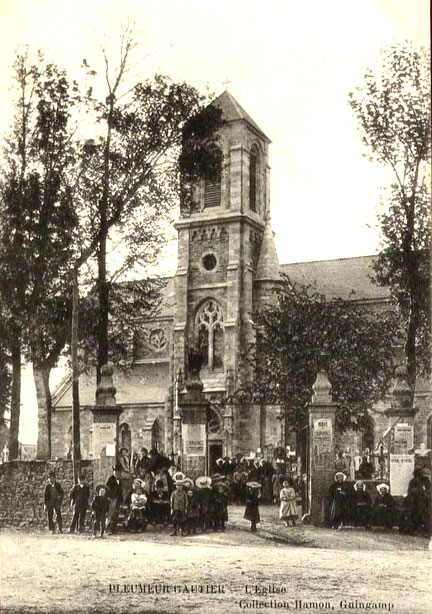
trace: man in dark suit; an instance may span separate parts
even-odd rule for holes
[[[79,532],[83,532],[84,528],[86,512],[90,495],[90,490],[88,486],[85,482],[85,477],[81,474],[78,478],[78,483],[74,485],[69,494],[71,507],[75,508],[70,529],[70,533],[73,533],[79,522]]]
[[[140,451],[140,457],[137,461],[135,465],[135,475],[141,479],[144,479],[146,474],[149,469],[150,459],[147,448],[143,447]]]
[[[150,512],[152,521],[156,524],[167,524],[169,519],[170,511],[170,497],[168,492],[164,490],[164,483],[160,480],[156,480],[156,491],[150,494]]]
[[[107,532],[114,534],[117,530],[117,523],[120,506],[122,502],[122,486],[120,477],[123,468],[117,464],[113,468],[113,474],[108,479],[106,483],[108,490],[109,501],[110,501],[108,513],[108,517]]]
[[[59,533],[62,533],[62,525],[61,506],[64,493],[60,483],[55,480],[55,472],[51,471],[49,474],[48,481],[44,493],[44,508],[47,512],[49,529],[54,535],[55,531],[55,523],[57,523]],[[55,521],[54,523],[54,514],[55,512]]]

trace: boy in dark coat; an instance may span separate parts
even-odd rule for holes
[[[62,534],[62,524],[61,507],[64,493],[60,483],[55,480],[55,472],[51,471],[49,474],[48,481],[44,493],[44,508],[47,512],[49,529],[54,535],[55,531],[54,514],[55,512],[55,521],[58,527],[58,532]]]
[[[105,531],[106,519],[110,503],[107,493],[106,485],[101,484],[96,487],[96,495],[94,498],[91,506],[93,522],[93,538],[95,538],[98,531],[100,531],[100,536],[102,539]]]
[[[79,532],[83,532],[84,530],[86,512],[88,507],[88,503],[90,496],[90,490],[88,486],[85,482],[85,477],[81,474],[78,478],[78,483],[74,485],[69,494],[70,500],[70,505],[74,508],[74,512],[70,529],[70,533],[74,532],[79,523]]]
[[[177,489],[171,494],[170,502],[173,525],[173,531],[172,535],[176,536],[179,529],[184,536],[184,531],[187,518],[188,499],[186,491],[184,488],[184,475],[179,472],[174,477],[174,481]]]
[[[202,531],[205,531],[213,526],[212,507],[213,509],[213,492],[211,488],[212,481],[210,477],[205,476],[201,476],[196,479],[197,493],[196,493],[200,512],[199,521]]]
[[[220,529],[223,531],[225,530],[225,524],[228,520],[228,514],[227,510],[228,502],[227,488],[224,483],[218,482],[213,487],[213,512],[214,530],[216,531]]]
[[[196,534],[196,530],[198,522],[199,516],[199,510],[198,501],[196,496],[192,488],[189,488],[187,491],[188,502],[187,509],[187,535],[190,535],[191,533]]]

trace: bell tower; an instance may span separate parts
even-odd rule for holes
[[[228,388],[238,387],[251,376],[245,354],[254,341],[252,312],[259,303],[254,295],[254,279],[260,271],[268,271],[271,267],[268,262],[258,268],[263,237],[269,220],[269,177],[268,154],[269,139],[229,92],[225,90],[212,104],[221,109],[223,124],[219,132],[218,145],[222,154],[222,163],[219,175],[212,181],[201,179],[194,188],[194,201],[198,204],[193,212],[182,216],[176,224],[178,235],[178,265],[176,277],[176,304],[174,320],[174,338],[173,375],[185,369],[187,345],[198,344],[202,351],[203,361],[200,372],[204,393],[210,400],[225,396]],[[219,414],[223,454],[232,454],[238,450],[241,433],[237,433],[236,416],[228,410]],[[274,248],[266,253],[276,254]],[[279,274],[277,263],[275,274]]]

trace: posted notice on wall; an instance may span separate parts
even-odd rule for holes
[[[332,442],[333,430],[332,423],[330,419],[318,419],[314,420],[313,427],[313,445],[314,455],[317,456],[330,453],[332,448]]]
[[[205,456],[206,434],[206,428],[205,424],[191,424],[187,423],[182,425],[182,435],[184,443],[184,453],[190,456]]]
[[[414,429],[413,425],[405,424],[401,423],[394,426],[394,441],[393,439],[394,452],[396,454],[401,454],[406,453],[414,448]]]
[[[414,470],[414,454],[390,454],[390,491],[393,496],[403,496],[407,494],[408,486]]]

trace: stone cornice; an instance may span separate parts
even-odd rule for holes
[[[214,225],[224,223],[228,223],[246,221],[260,230],[264,230],[264,221],[260,219],[257,215],[254,215],[250,212],[242,213],[238,211],[231,211],[224,209],[219,212],[215,211],[204,213],[193,214],[188,218],[178,220],[173,226],[178,230],[199,227],[205,224],[210,224]]]

